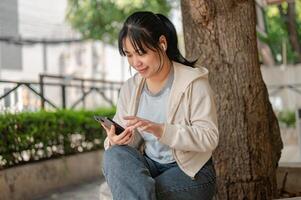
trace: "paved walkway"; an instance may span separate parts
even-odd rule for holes
[[[63,188],[43,197],[36,199],[37,200],[107,200],[108,198],[107,196],[103,191],[101,197],[100,195],[100,191],[101,185],[104,181],[104,179],[100,179],[94,181],[81,183],[80,185],[77,185],[70,187]]]
[[[35,199],[38,200],[111,200],[110,194],[106,191],[108,191],[107,185],[102,183],[104,183],[104,179],[100,179],[102,180],[99,180],[83,183],[79,185],[66,188],[65,188],[61,190],[41,198]],[[282,199],[280,200],[301,200],[301,197],[296,197],[292,198],[288,198]]]

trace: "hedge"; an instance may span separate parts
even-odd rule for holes
[[[94,120],[93,115],[98,114],[112,117],[115,112],[115,108],[109,109],[101,109],[94,111],[85,111],[61,110],[54,112],[38,111],[40,112],[27,112],[15,114],[6,113],[4,114],[0,114],[0,169],[2,169],[26,163],[39,161],[77,153],[99,149],[103,148],[103,143],[105,136],[104,132],[100,125]]]

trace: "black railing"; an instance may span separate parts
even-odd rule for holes
[[[301,95],[301,84],[287,84],[285,85],[268,85],[267,87],[269,91],[269,95],[272,96],[276,95],[276,94],[285,89],[288,89],[300,95]]]
[[[1,101],[15,91],[21,86],[25,86],[26,87],[40,98],[41,102],[41,109],[45,109],[45,105],[46,103],[55,109],[63,108],[63,109],[67,108],[67,90],[70,88],[78,88],[81,90],[81,94],[79,98],[74,101],[69,108],[74,109],[78,104],[82,103],[85,109],[85,101],[88,95],[95,91],[98,94],[108,103],[112,106],[117,102],[119,92],[122,82],[113,81],[109,81],[94,79],[86,79],[74,77],[70,78],[71,77],[53,75],[41,74],[39,77],[39,82],[16,81],[6,80],[0,80],[0,84],[13,84],[17,85],[0,95],[0,101]],[[47,98],[46,97],[47,91],[46,86],[55,86],[60,88],[61,92],[61,106]],[[57,82],[50,82],[45,80],[47,79],[53,79]],[[39,86],[39,91],[34,87]]]

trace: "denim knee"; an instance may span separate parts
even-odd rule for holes
[[[136,149],[132,147],[128,146],[120,146],[116,145],[111,147],[104,152],[103,163],[103,168],[105,177],[108,184],[112,192],[113,199],[155,199],[155,180],[152,178],[148,169],[146,166],[147,164],[142,154]]]
[[[115,145],[111,147],[104,151],[103,160],[103,169],[104,173],[108,172],[108,170],[112,171],[118,171],[119,169],[122,170],[124,165],[128,162],[127,160],[129,156],[127,155],[130,153],[133,153],[131,154],[135,153],[136,150],[131,147],[127,146],[125,146]]]
[[[111,165],[112,162],[116,162],[117,159],[117,161],[122,157],[123,151],[122,153],[123,149],[122,146],[116,145],[113,146],[104,151],[103,158],[104,167],[105,166]]]

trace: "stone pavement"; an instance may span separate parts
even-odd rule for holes
[[[109,191],[108,190],[107,184],[104,183],[104,179],[100,179],[98,180],[82,183],[79,185],[74,186],[65,188],[40,198],[34,200],[111,200],[111,196]],[[280,200],[301,200],[301,197],[295,197],[291,198],[286,198]],[[276,199],[279,200],[281,199]]]
[[[107,191],[106,184],[102,184],[104,183],[104,179],[100,179],[87,182],[84,182],[78,185],[63,188],[52,193],[39,198],[34,200],[109,200],[110,195]]]

